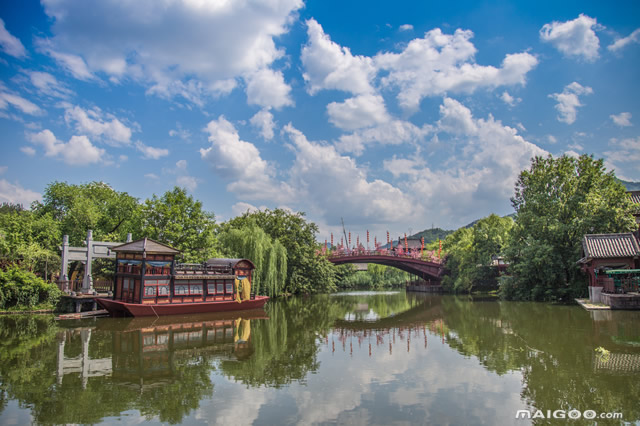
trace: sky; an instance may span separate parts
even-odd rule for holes
[[[461,1],[457,2],[292,0],[104,0],[88,5],[84,0],[1,1],[0,7],[0,202],[29,204],[41,198],[48,184],[57,181],[80,184],[99,180],[142,200],[179,186],[185,188],[222,222],[249,210],[279,207],[303,213],[319,226],[319,242],[342,233],[341,218],[352,234],[364,236],[368,230],[379,239],[434,227],[453,229],[490,214],[509,215],[516,179],[534,156],[592,154],[622,179],[640,182],[640,72],[640,4],[636,1],[555,1],[551,2]]]

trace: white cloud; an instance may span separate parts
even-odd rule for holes
[[[49,96],[60,98],[69,98],[74,92],[67,88],[50,73],[37,71],[28,71],[26,72],[32,84],[42,93]]]
[[[337,127],[346,130],[354,130],[388,122],[390,118],[385,108],[384,99],[379,95],[366,94],[347,99],[343,102],[333,102],[327,105],[327,110],[329,117],[329,121]]]
[[[177,137],[185,141],[189,141],[190,140],[192,135],[190,131],[182,127],[181,123],[176,123],[176,129],[173,129],[169,131],[169,135],[172,137]]]
[[[8,30],[6,29],[4,21],[0,17],[0,46],[5,53],[14,57],[19,58],[23,58],[27,56],[26,50],[20,40],[8,32]]]
[[[28,156],[34,156],[36,153],[35,149],[31,147],[27,146],[24,146],[19,149]]]
[[[339,224],[341,216],[349,223],[361,223],[359,224],[394,222],[404,219],[408,220],[421,212],[421,208],[412,204],[410,198],[399,189],[384,181],[377,179],[369,180],[364,169],[358,167],[355,161],[349,157],[339,155],[334,147],[308,141],[304,135],[289,123],[284,129],[292,143],[296,159],[290,171],[291,185],[296,191],[296,200],[301,202],[316,214],[321,216],[331,225]]]
[[[5,203],[20,204],[27,209],[33,201],[39,201],[43,198],[40,193],[27,189],[23,188],[18,182],[12,183],[4,179],[0,179],[0,203]]]
[[[632,43],[640,43],[640,27],[632,32],[629,36],[622,38],[617,39],[615,42],[608,46],[608,49],[613,52],[617,52],[628,45]]]
[[[609,145],[613,150],[604,153],[606,160],[606,166],[615,170],[619,178],[636,181],[640,179],[640,137],[636,137],[619,140],[614,138],[610,140]]]
[[[580,13],[579,17],[571,21],[561,22],[554,21],[543,26],[540,31],[540,38],[544,41],[550,43],[566,56],[581,58],[587,61],[591,62],[598,58],[599,40],[595,32],[603,27],[598,25],[596,19]]]
[[[132,131],[118,119],[110,115],[105,116],[99,108],[94,108],[90,110],[85,110],[77,106],[72,107],[68,107],[65,112],[65,121],[70,125],[75,122],[75,127],[78,132],[96,137],[101,137],[109,144],[115,146],[129,145],[131,141]]]
[[[286,184],[275,181],[275,169],[261,158],[260,151],[250,142],[241,140],[236,128],[221,115],[217,120],[210,121],[205,129],[209,134],[210,148],[200,149],[201,158],[210,164],[215,173],[230,181],[227,190],[247,199],[269,199],[273,201],[283,201],[291,199],[291,190]]]
[[[153,173],[148,173],[144,175],[144,177],[150,179],[155,180],[159,179],[159,176]]]
[[[404,24],[399,27],[400,32],[401,31],[412,31],[414,29],[413,25],[409,24]]]
[[[182,96],[190,102],[202,103],[202,96],[226,94],[236,86],[235,79],[267,68],[285,53],[276,47],[274,39],[287,31],[296,11],[303,6],[302,0],[278,0],[260,1],[256,0],[215,2],[168,0],[159,4],[155,2],[124,2],[117,0],[108,0],[97,3],[88,8],[83,0],[42,0],[46,14],[54,19],[52,30],[53,35],[47,42],[47,51],[73,72],[76,77],[85,79],[96,73],[103,73],[116,82],[125,78],[140,81],[150,86],[149,93],[167,97]],[[86,65],[86,73],[82,71],[81,63]],[[72,65],[72,59],[78,59],[76,66]]]
[[[198,184],[198,179],[192,176],[184,175],[182,176],[178,176],[176,180],[177,185],[185,188],[192,192],[197,188]]]
[[[279,71],[275,71],[265,68],[251,74],[245,78],[247,81],[247,99],[249,104],[254,105],[258,105],[262,107],[272,107],[278,109],[284,106],[291,106],[294,104],[290,95],[291,87],[285,83],[283,74]]]
[[[41,115],[44,113],[42,109],[33,103],[25,99],[20,96],[8,91],[4,85],[0,81],[0,110],[4,110],[8,109],[9,105],[21,111],[26,114],[33,115]]]
[[[610,117],[615,124],[621,127],[625,127],[632,126],[631,120],[632,114],[629,112],[620,112],[622,113],[616,115],[614,114],[610,115]]]
[[[534,56],[526,52],[506,55],[500,67],[484,66],[473,63],[476,49],[470,40],[473,36],[472,31],[457,29],[453,35],[443,34],[439,28],[426,33],[423,39],[413,39],[401,53],[382,53],[375,56],[375,63],[379,70],[388,70],[389,74],[381,79],[383,86],[396,86],[401,90],[397,97],[401,107],[411,110],[416,109],[423,97],[442,95],[449,92],[456,93],[471,93],[480,88],[494,88],[507,85],[526,84],[526,74],[536,66],[538,61]]]
[[[512,194],[514,184],[520,171],[530,165],[530,159],[537,155],[547,155],[546,151],[527,141],[518,134],[516,129],[504,125],[490,116],[486,119],[475,119],[470,110],[459,102],[449,98],[445,98],[440,108],[441,118],[438,122],[437,130],[441,141],[447,144],[448,160],[439,167],[429,166],[423,158],[394,158],[384,162],[384,168],[401,181],[400,187],[407,193],[413,194],[416,204],[422,205],[427,215],[445,226],[457,225],[492,212],[509,212],[509,198]],[[450,223],[454,215],[459,223]]]
[[[46,129],[38,133],[31,133],[27,134],[27,139],[35,145],[43,147],[46,156],[51,157],[61,157],[66,164],[73,165],[77,165],[82,166],[100,162],[105,154],[105,150],[94,146],[86,136],[72,136],[68,143],[63,142],[58,140],[50,130]]]
[[[47,42],[40,40],[38,43],[42,51],[52,57],[56,62],[70,73],[74,77],[79,80],[88,81],[96,78],[89,69],[82,57],[73,54],[56,51],[49,47]]]
[[[558,121],[570,124],[575,122],[577,115],[577,108],[583,106],[580,102],[579,97],[581,95],[588,95],[593,93],[592,87],[583,86],[576,82],[575,81],[565,87],[562,93],[554,93],[549,95],[549,97],[557,101],[555,108],[558,112]]]
[[[363,56],[353,56],[348,48],[340,46],[330,40],[329,36],[325,34],[321,26],[315,20],[311,19],[306,22],[307,26],[308,42],[302,49],[301,58],[304,70],[303,78],[307,83],[309,93],[313,95],[324,89],[335,89],[357,94],[365,94],[374,92],[370,82],[375,77],[376,71],[371,58]]]
[[[157,160],[168,155],[170,150],[163,148],[157,148],[146,145],[140,141],[136,141],[135,146],[137,150],[143,154],[143,158]]]
[[[266,209],[266,207],[263,207],[259,208],[251,204],[244,202],[237,202],[239,203],[235,203],[232,207],[232,215],[234,216],[238,216],[242,215],[247,212],[252,213],[258,211],[262,209]]]
[[[520,98],[515,98],[512,96],[506,91],[505,91],[500,95],[500,99],[508,105],[512,107],[521,102],[523,100]]]
[[[271,140],[274,136],[274,132],[275,124],[273,120],[273,114],[269,111],[265,109],[262,109],[253,116],[250,120],[251,125],[258,129],[262,137],[266,140]]]
[[[398,120],[391,120],[374,127],[358,130],[353,133],[340,136],[335,145],[340,152],[349,152],[355,155],[361,155],[367,145],[373,144],[386,145],[397,145],[411,143],[416,144],[422,141],[432,130],[432,126],[425,124],[422,128],[415,125],[408,121]]]

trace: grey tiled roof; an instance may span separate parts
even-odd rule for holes
[[[629,191],[628,193],[630,194],[631,198],[632,201],[636,204],[640,204],[640,191]]]
[[[112,251],[119,252],[142,252],[164,254],[177,254],[181,252],[169,246],[155,241],[145,237],[144,239],[139,240],[128,243],[111,248]]]
[[[634,257],[640,255],[640,246],[635,236],[631,233],[623,233],[619,234],[589,234],[584,236],[583,243],[583,248],[586,258],[609,258]]]

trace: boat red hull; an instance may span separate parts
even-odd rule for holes
[[[262,308],[269,299],[267,296],[256,296],[255,299],[247,300],[240,303],[236,301],[219,301],[188,303],[164,304],[143,304],[127,303],[115,300],[103,298],[97,298],[96,301],[113,316],[135,316],[133,317],[148,316],[183,315],[187,314],[217,312],[223,312],[249,310],[258,308]]]

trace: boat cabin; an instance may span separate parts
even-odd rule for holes
[[[170,246],[145,238],[140,240],[114,247],[110,250],[116,253],[116,270],[113,300],[129,303],[150,304],[177,304],[213,301],[235,300],[238,282],[248,282],[250,287],[252,273],[255,268],[252,262],[246,259],[210,259],[202,264],[182,264],[176,262],[176,257],[180,252]]]

